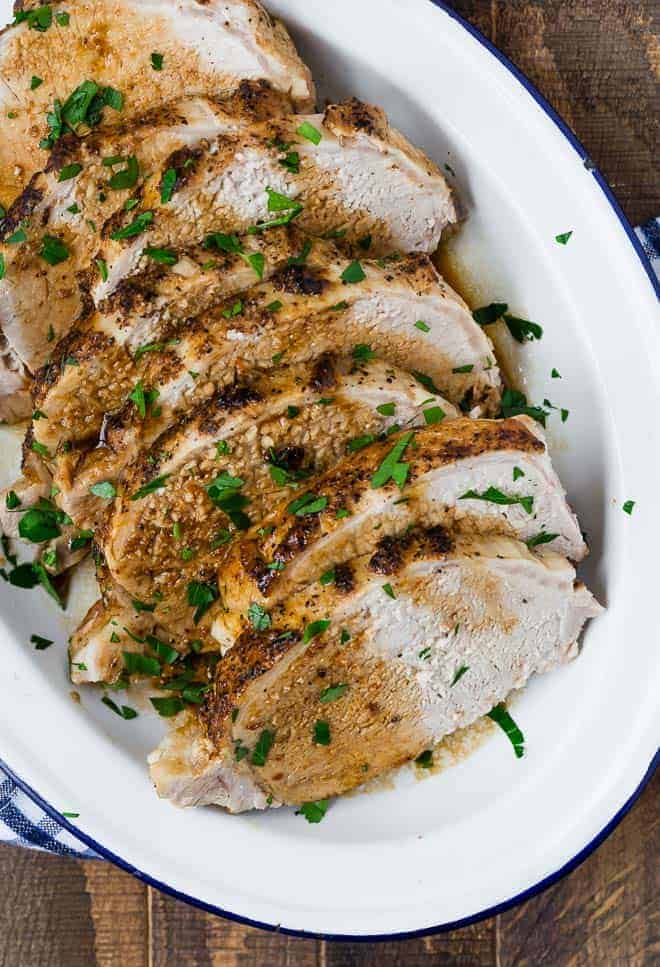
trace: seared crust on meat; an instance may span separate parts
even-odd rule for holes
[[[172,627],[189,625],[192,612],[185,596],[189,582],[200,579],[200,569],[209,570],[208,558],[217,563],[222,548],[241,535],[239,528],[259,523],[274,500],[292,499],[305,488],[307,478],[338,463],[353,445],[358,447],[386,433],[396,420],[415,426],[424,423],[425,390],[411,377],[375,360],[359,366],[347,359],[331,361],[328,357],[322,362],[326,383],[332,370],[332,396],[319,400],[317,364],[283,368],[223,390],[186,419],[165,433],[129,468],[107,521],[99,526],[105,502],[91,495],[84,475],[75,482],[82,492],[75,513],[96,529],[112,577],[128,596],[148,601],[157,595]],[[240,499],[244,523],[225,507],[221,498],[231,492]],[[350,571],[339,574],[345,590],[351,586]],[[156,489],[135,500],[154,481],[161,481]],[[459,414],[444,401],[448,420]]]
[[[305,111],[313,108],[315,93],[309,69],[302,63],[284,26],[269,16],[257,0],[211,0],[203,5],[195,0],[145,5],[133,0],[78,0],[74,3],[52,3],[52,24],[44,31],[31,30],[26,22],[0,31],[1,113],[16,115],[3,124],[3,141],[0,150],[0,203],[8,205],[28,182],[32,174],[48,163],[48,153],[37,146],[40,139],[47,134],[46,115],[57,96],[63,102],[82,81],[93,79],[101,88],[109,85],[123,94],[122,111],[105,108],[100,121],[105,126],[135,120],[183,91],[213,95],[219,91],[235,89],[244,80],[267,81],[286,99],[292,109]],[[153,70],[150,58],[152,50],[163,54],[162,70]],[[65,10],[69,15],[69,25],[60,25],[55,16]],[[36,74],[43,83],[31,91],[29,81]]]

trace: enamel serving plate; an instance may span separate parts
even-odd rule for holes
[[[587,628],[580,657],[569,666],[534,680],[514,702],[513,714],[526,735],[526,756],[518,761],[502,733],[490,730],[449,768],[420,780],[408,769],[373,790],[332,802],[323,823],[311,826],[291,809],[233,817],[214,809],[179,810],[155,797],[144,761],[164,727],[142,707],[138,719],[125,722],[100,702],[99,691],[81,690],[79,703],[73,702],[66,669],[66,638],[93,593],[89,576],[76,576],[72,608],[64,617],[41,591],[20,591],[0,582],[0,631],[3,661],[0,709],[0,757],[28,794],[95,850],[153,885],[213,912],[286,932],[357,938],[398,936],[443,929],[494,913],[546,886],[583,859],[618,823],[650,775],[657,746],[660,663],[657,572],[659,467],[660,329],[650,267],[602,177],[571,133],[523,76],[492,46],[442,4],[423,0],[270,0],[270,10],[285,20],[319,84],[322,99],[355,95],[382,105],[394,123],[431,155],[455,184],[467,217],[445,260],[473,305],[505,300],[513,313],[541,323],[545,336],[508,356],[508,372],[535,403],[546,399],[570,412],[565,423],[553,409],[548,428],[553,457],[593,549],[581,574],[608,610]],[[1,439],[3,481],[10,482],[18,458],[18,435],[6,428]],[[57,639],[56,646],[38,653],[29,642],[33,633]],[[632,516],[621,510],[626,499],[636,501]],[[554,236],[571,231],[568,245],[558,244]],[[9,20],[9,1],[1,0],[0,13]],[[77,812],[79,819],[62,820],[62,811]]]

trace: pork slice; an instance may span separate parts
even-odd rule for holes
[[[287,107],[270,89],[259,84],[243,82],[237,91],[218,101],[200,97],[184,98],[156,109],[137,124],[100,132],[82,140],[69,133],[55,148],[44,171],[37,173],[0,222],[0,250],[6,268],[0,284],[0,326],[6,343],[21,364],[23,383],[41,366],[86,307],[85,291],[106,270],[101,260],[93,261],[103,227],[120,219],[125,205],[137,205],[147,181],[161,170],[165,162],[173,164],[179,180],[185,179],[188,164],[209,140],[258,118],[270,116]],[[0,408],[15,406],[15,377],[0,383]]]
[[[247,236],[240,239],[241,254],[198,246],[176,250],[176,264],[170,266],[145,258],[142,270],[122,284],[94,310],[79,321],[67,338],[61,341],[54,352],[52,361],[38,372],[34,386],[35,406],[48,417],[35,427],[36,440],[53,455],[63,444],[98,443],[105,420],[122,405],[137,382],[142,379],[153,353],[176,346],[180,336],[177,331],[186,320],[252,287],[259,278],[248,259],[255,257],[263,259],[262,277],[267,280],[286,266],[288,260],[298,254],[303,243],[298,232],[288,228],[279,228],[261,236]]]
[[[28,20],[0,31],[0,106],[3,118],[3,136],[0,148],[0,202],[6,207],[28,183],[32,174],[48,164],[48,152],[39,148],[39,140],[50,133],[46,119],[57,98],[62,105],[82,83],[93,81],[101,90],[110,87],[122,94],[122,103],[104,107],[99,120],[103,127],[140,118],[144,113],[186,93],[210,94],[235,87],[241,80],[267,81],[298,111],[312,110],[316,96],[309,69],[302,63],[284,26],[270,16],[256,0],[222,0],[143,3],[138,0],[78,0],[74,3],[51,3],[47,29],[34,29]],[[152,60],[153,52],[162,56],[162,66]],[[35,87],[30,81],[34,75],[43,82]],[[58,22],[64,13],[68,16],[67,24]]]
[[[239,233],[267,230],[270,225],[295,220],[302,230],[311,235],[332,234],[381,256],[397,252],[434,252],[445,227],[457,219],[450,190],[439,169],[390,125],[381,109],[354,100],[327,108],[323,115],[294,115],[220,134],[199,155],[166,204],[161,204],[161,178],[153,178],[143,187],[142,206],[106,227],[99,255],[108,267],[107,279],[100,279],[92,294],[97,302],[134,271],[145,247],[170,246],[199,240],[208,231]],[[146,220],[140,233],[131,228],[140,212]],[[112,239],[111,235],[127,230],[130,236]],[[293,147],[297,162],[287,165]]]
[[[376,360],[360,365],[327,357],[312,366],[291,367],[223,392],[164,435],[129,469],[107,520],[96,534],[111,578],[129,601],[157,602],[152,611],[154,626],[161,622],[184,643],[202,637],[212,618],[198,625],[187,600],[192,582],[215,584],[228,545],[250,521],[256,526],[274,500],[294,499],[312,473],[327,469],[348,453],[368,445],[398,423],[414,426],[425,422],[426,392],[415,379]],[[83,486],[77,515],[91,522],[102,517],[105,503]],[[76,649],[108,651],[107,634],[98,639],[95,623],[90,637],[85,626],[76,635]],[[115,674],[117,665],[84,659],[87,668],[75,680],[93,682],[100,668]],[[458,418],[458,410],[443,400],[445,419]],[[115,632],[117,655],[123,648],[120,631]],[[232,494],[239,501],[233,507],[222,500]],[[208,646],[217,648],[217,642],[211,638]]]
[[[270,280],[209,313],[189,321],[158,350],[140,358],[139,381],[144,392],[159,391],[151,406],[139,407],[132,398],[105,421],[98,444],[48,452],[61,503],[77,521],[75,507],[66,503],[74,485],[79,490],[82,480],[87,488],[97,481],[118,479],[126,466],[161,433],[220,388],[246,373],[271,369],[285,360],[292,364],[313,360],[330,351],[361,359],[375,355],[415,374],[429,396],[437,395],[473,408],[473,413],[495,412],[499,404],[500,379],[491,354],[491,345],[461,299],[447,287],[425,256],[408,256],[386,270],[374,263],[364,263],[365,280],[345,285],[340,278],[347,261],[338,257],[331,261],[319,247],[318,263],[309,256],[308,264],[289,266]],[[34,426],[35,438],[42,444],[50,430],[41,419]],[[416,321],[424,322],[423,330],[415,326]],[[49,421],[57,416],[46,410]]]
[[[383,536],[398,536],[414,523],[451,525],[463,532],[504,534],[526,541],[546,543],[577,562],[588,552],[576,518],[567,504],[565,492],[550,462],[541,428],[526,416],[494,421],[462,419],[400,434],[344,459],[339,465],[307,483],[307,490],[322,507],[317,513],[282,501],[262,523],[262,536],[254,532],[231,547],[219,578],[218,590],[226,610],[217,613],[212,631],[224,647],[230,646],[245,625],[250,603],[269,608],[334,565],[367,551]],[[320,505],[310,502],[313,511]]]
[[[583,624],[601,610],[567,560],[549,551],[537,555],[511,538],[469,538],[453,541],[442,528],[412,532],[396,543],[396,565],[384,574],[379,553],[348,562],[342,583],[314,584],[271,610],[269,627],[245,632],[235,647],[217,663],[215,683],[198,717],[188,711],[148,760],[158,794],[180,806],[215,803],[233,812],[270,805],[311,803],[341,794],[432,749],[444,736],[471,724],[525,684],[532,674],[546,672],[575,657]]]

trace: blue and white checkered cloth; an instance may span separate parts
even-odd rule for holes
[[[0,841],[65,855],[98,858],[97,854],[76,838],[43,810],[0,769]],[[656,275],[660,280],[660,217],[635,230]]]

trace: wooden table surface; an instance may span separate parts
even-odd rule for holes
[[[567,878],[525,904],[495,918],[455,932],[419,940],[372,944],[346,944],[288,938],[214,918],[159,893],[104,862],[64,859],[10,847],[0,847],[0,967],[139,967],[277,967],[294,964],[303,967],[386,967],[440,964],[599,967],[606,965],[645,965],[660,962],[658,798],[660,779],[657,775],[619,827],[600,849]],[[454,7],[493,40],[533,81],[572,126],[615,191],[629,219],[636,224],[660,212],[657,172],[657,86],[660,64],[657,24],[660,8],[658,0],[455,0]]]

